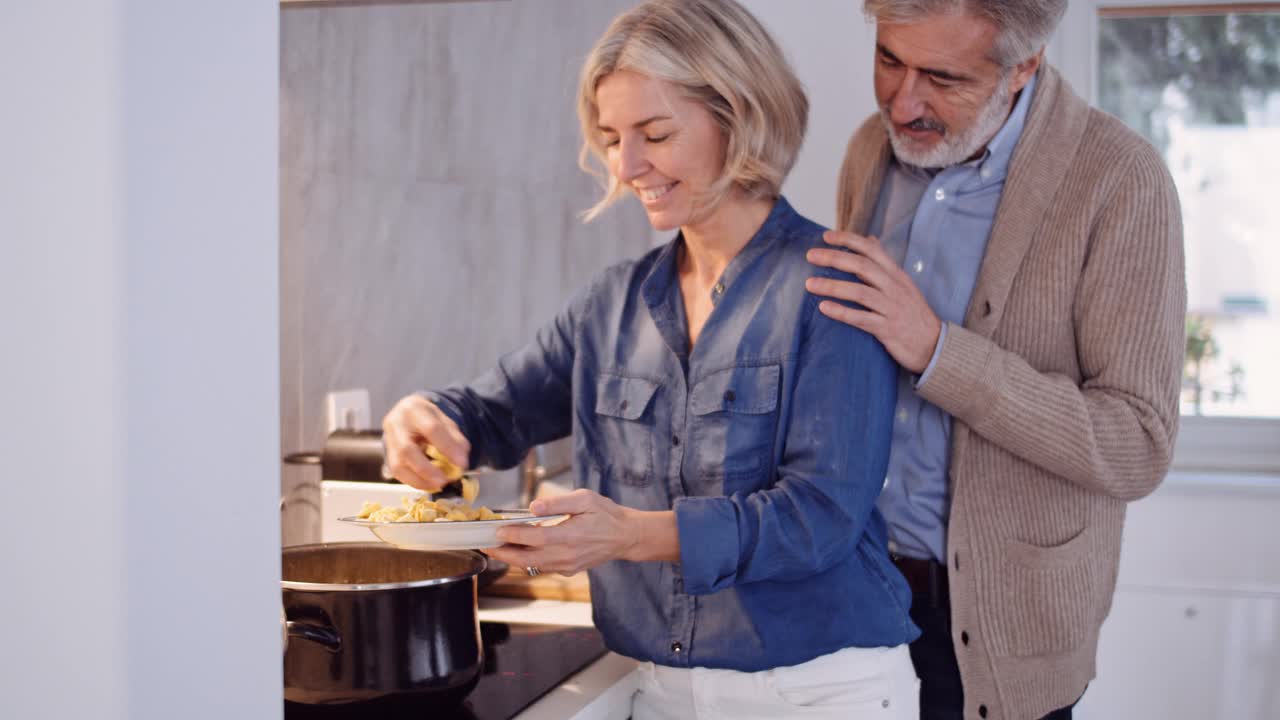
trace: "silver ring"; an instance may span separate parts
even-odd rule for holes
[[[526,566],[525,570],[528,576],[533,577],[540,575],[540,570],[535,566]]]

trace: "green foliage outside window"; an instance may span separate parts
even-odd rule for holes
[[[1266,14],[1178,15],[1159,17],[1108,18],[1100,24],[1100,106],[1139,132],[1163,152],[1168,147],[1167,133],[1156,112],[1164,106],[1166,88],[1175,87],[1189,100],[1185,120],[1191,124],[1242,125],[1251,104],[1262,104],[1270,94],[1280,91],[1280,10]]]

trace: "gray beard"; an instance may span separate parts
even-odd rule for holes
[[[926,169],[941,169],[961,164],[978,153],[991,140],[1004,124],[1010,110],[1011,93],[1008,86],[1008,74],[1001,78],[992,94],[972,124],[967,128],[953,133],[950,129],[944,130],[941,140],[928,150],[917,150],[910,139],[899,136],[887,109],[883,105],[880,109],[881,117],[888,133],[893,150],[898,160],[904,163]]]

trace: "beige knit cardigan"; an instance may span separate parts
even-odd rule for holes
[[[954,418],[949,480],[952,500],[947,538],[953,633],[965,694],[965,717],[986,720],[1032,720],[1076,700],[1094,676],[1098,634],[1114,593],[1126,503],[1152,493],[1168,469],[1178,424],[1186,300],[1181,215],[1174,184],[1158,152],[1117,120],[1086,105],[1051,66],[1041,69],[1036,94],[1012,163],[963,327],[950,325],[935,369],[918,392]],[[879,118],[871,117],[854,135],[847,150],[838,193],[838,228],[865,233],[892,153]]]

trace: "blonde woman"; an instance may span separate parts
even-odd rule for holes
[[[579,106],[586,166],[595,158],[605,167],[607,192],[591,217],[622,196],[636,196],[656,229],[679,231],[667,245],[604,271],[526,347],[471,384],[405,398],[383,420],[389,465],[401,481],[430,491],[446,481],[417,448],[428,440],[460,465],[514,466],[533,445],[573,434],[578,491],[532,504],[534,513],[572,515],[558,527],[503,527],[504,546],[490,554],[533,573],[589,571],[595,621],[611,650],[644,661],[634,718],[916,718],[918,689],[906,644],[919,633],[908,617],[910,590],[887,557],[885,525],[875,507],[887,466],[898,369],[871,335],[825,317],[805,289],[808,249],[822,246],[823,228],[799,216],[779,193],[804,137],[808,101],[778,47],[753,16],[732,0],[653,0],[618,17],[590,55],[582,75]]]

